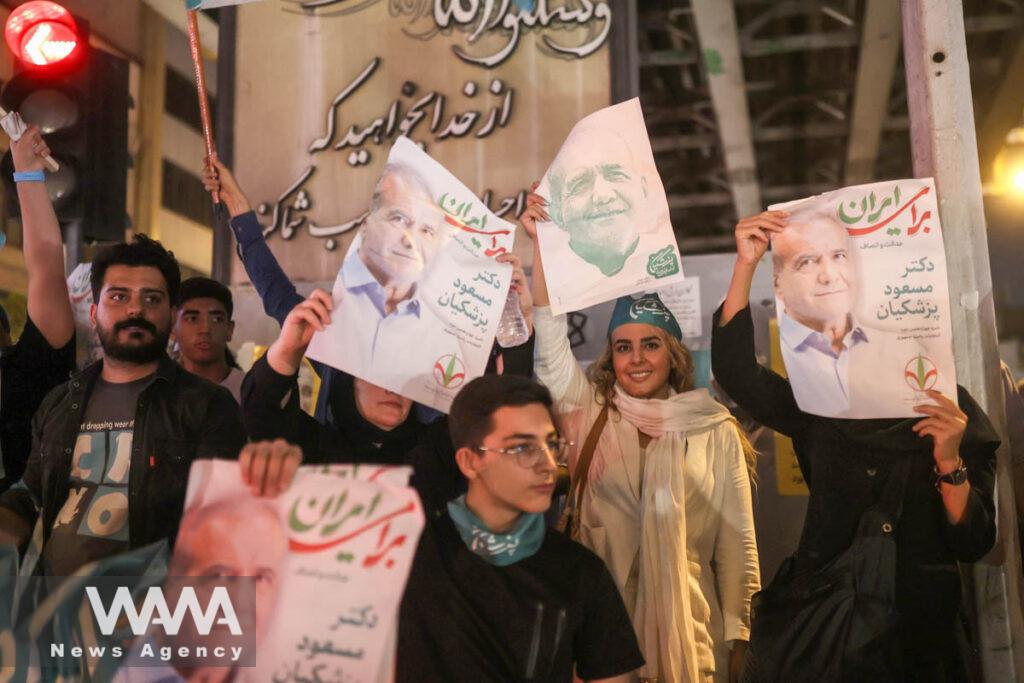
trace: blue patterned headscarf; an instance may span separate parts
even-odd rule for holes
[[[673,314],[664,304],[656,293],[649,293],[636,298],[629,296],[622,297],[617,300],[608,329],[609,339],[615,329],[624,324],[633,323],[639,323],[648,324],[663,329],[678,340],[682,341],[682,334],[681,329]]]

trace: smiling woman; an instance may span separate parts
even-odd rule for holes
[[[760,586],[748,467],[754,452],[729,412],[703,389],[693,389],[694,366],[677,321],[656,294],[619,298],[612,316],[605,353],[584,373],[571,352],[566,317],[551,314],[542,257],[535,241],[533,278],[537,348],[535,368],[539,380],[552,391],[558,416],[566,426],[565,437],[579,446],[569,451],[573,488],[569,496],[578,525],[578,540],[606,561],[631,615],[646,662],[640,677],[668,681],[725,680],[741,666],[749,631],[750,599]],[[535,221],[547,218],[541,197],[531,194],[521,222],[528,235],[536,235]]]

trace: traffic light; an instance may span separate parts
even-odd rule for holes
[[[88,45],[88,25],[70,14],[64,7],[48,0],[33,0],[12,11],[5,26],[5,40],[15,57],[15,74],[0,94],[0,106],[9,111],[18,111],[27,123],[38,125],[61,169],[55,173],[47,173],[46,186],[61,224],[79,224],[85,241],[122,241],[127,225],[126,202],[128,154],[128,61]],[[8,152],[0,168],[7,183],[12,184],[13,163]]]

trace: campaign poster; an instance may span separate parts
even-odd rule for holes
[[[597,111],[576,123],[536,190],[548,203],[549,221],[538,223],[538,237],[553,314],[567,313],[638,292],[659,289],[683,280],[679,248],[672,228],[666,194],[654,160],[638,98]]]
[[[799,407],[810,414],[841,418],[894,418],[919,416],[912,407],[931,402],[925,391],[936,389],[956,402],[956,386],[945,253],[934,182],[927,178],[889,181],[850,187],[769,208],[789,212],[787,228],[772,237],[773,275],[783,361]]]
[[[392,680],[400,603],[425,518],[417,494],[407,484],[411,468],[368,465],[300,466],[290,489],[275,498],[256,498],[242,482],[237,461],[203,460],[192,465],[184,513],[169,571],[170,576],[236,575],[255,578],[250,608],[255,614],[255,634],[248,634],[257,651],[254,667],[237,672],[243,680],[275,682],[315,680],[373,683]]]
[[[495,257],[512,250],[515,226],[496,217],[468,188],[408,138],[397,139],[373,195],[368,213],[339,270],[332,292],[334,307],[330,326],[314,335],[306,356],[446,413],[460,386],[484,373],[511,281],[511,265],[496,262]]]

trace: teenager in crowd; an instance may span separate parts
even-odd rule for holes
[[[17,343],[11,343],[10,324],[6,312],[0,306],[0,452],[2,456],[0,491],[5,490],[22,477],[31,449],[31,420],[48,392],[66,380],[75,367],[74,323],[64,273],[64,255],[60,228],[44,184],[43,160],[50,152],[37,127],[31,125],[18,141],[10,141],[23,228],[23,250],[27,275],[27,320]]]
[[[89,313],[102,345],[104,357],[48,394],[34,419],[32,451],[22,479],[0,497],[0,541],[20,545],[28,539],[37,520],[41,519],[44,543],[42,553],[46,574],[66,577],[86,563],[163,539],[173,543],[180,518],[192,460],[210,457],[236,458],[245,440],[238,407],[226,390],[190,373],[171,361],[166,352],[180,281],[177,260],[157,242],[137,235],[134,242],[103,248],[92,261],[91,280],[94,302]]]
[[[536,375],[553,393],[557,413],[565,422],[568,437],[576,443],[571,466],[573,485],[569,504],[577,500],[578,539],[607,563],[630,612],[647,662],[640,676],[665,682],[737,679],[749,634],[750,601],[760,584],[750,485],[754,451],[727,409],[712,399],[706,389],[693,389],[693,362],[681,339],[681,330],[671,313],[655,294],[619,299],[610,324],[606,351],[585,373],[571,353],[566,317],[551,315],[535,222],[548,219],[543,199],[532,193],[520,222],[534,241],[533,279],[537,341]]]
[[[209,278],[195,277],[182,282],[180,290],[180,300],[177,311],[173,333],[174,341],[179,355],[178,360],[185,369],[229,390],[236,401],[240,401],[241,384],[245,374],[238,366],[228,347],[233,335],[235,324],[233,320],[233,300],[231,292],[225,285]]]
[[[550,392],[524,377],[486,375],[467,384],[454,399],[448,421],[458,467],[469,483],[467,493],[448,503],[442,515],[430,515],[413,564],[400,611],[396,680],[400,682],[441,681],[572,681],[574,675],[583,681],[628,681],[643,659],[621,598],[602,560],[580,545],[545,528],[544,513],[550,506],[557,468],[568,446],[555,429]]]
[[[878,502],[894,478],[903,478],[901,512],[884,533],[896,532],[895,605],[899,618],[894,638],[899,661],[892,662],[899,680],[942,681],[967,680],[959,641],[960,580],[956,562],[977,562],[993,545],[996,533],[993,497],[995,451],[999,439],[981,409],[964,389],[958,389],[958,405],[936,391],[927,392],[933,403],[915,406],[922,418],[849,420],[820,417],[799,410],[790,381],[757,364],[749,297],[753,275],[773,236],[787,231],[787,214],[775,211],[740,220],[736,228],[737,259],[726,299],[715,315],[712,355],[714,376],[723,389],[759,422],[793,439],[795,450],[810,494],[803,532],[790,569],[796,573],[820,570],[851,546],[863,514]],[[759,645],[756,639],[750,645],[756,663]],[[818,633],[807,633],[808,641],[824,637]],[[816,641],[815,648],[830,644]]]

